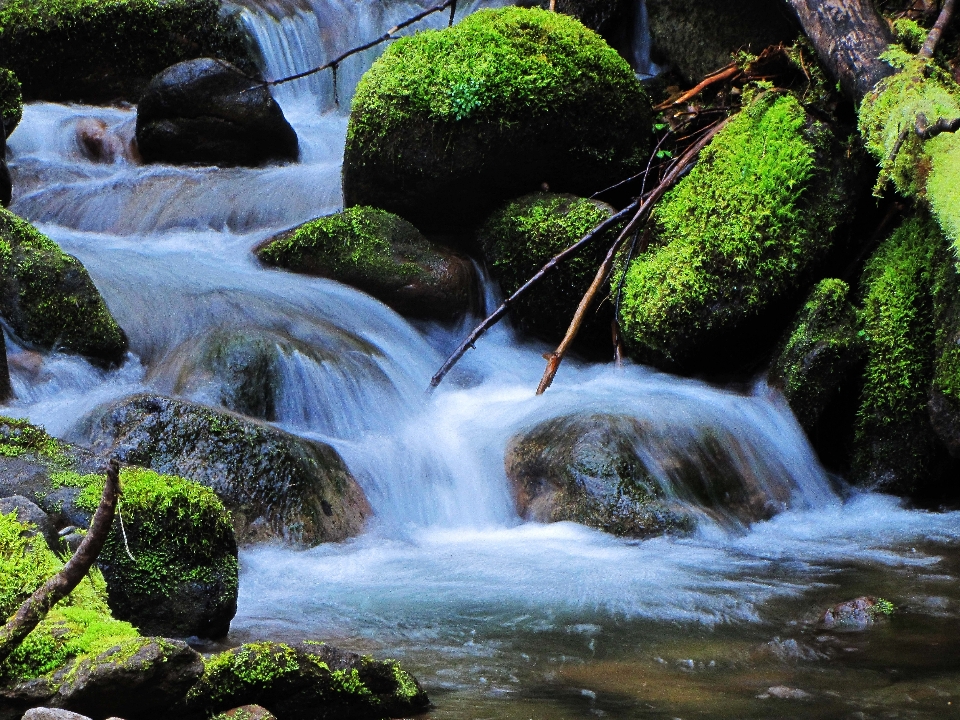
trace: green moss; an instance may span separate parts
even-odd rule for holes
[[[909,219],[884,242],[867,263],[862,280],[863,305],[862,321],[867,343],[867,360],[855,439],[854,476],[860,483],[900,492],[910,491],[927,478],[933,439],[927,412],[927,392],[932,376],[933,352],[931,278],[932,261],[943,241],[935,222],[925,217]]]
[[[956,408],[960,408],[960,274],[951,254],[949,257],[939,257],[935,267],[933,290],[936,359],[934,365],[933,388],[944,395]]]
[[[710,341],[728,333],[746,320],[757,317],[774,302],[793,292],[829,248],[843,209],[843,174],[826,169],[832,152],[828,128],[809,119],[793,96],[765,93],[749,105],[716,135],[692,171],[658,203],[653,215],[655,231],[650,252],[634,259],[626,271],[619,319],[629,345],[639,357],[667,364],[683,363]]]
[[[205,661],[205,671],[201,681],[207,703],[217,705],[250,692],[265,688],[283,677],[299,673],[301,666],[295,650],[286,644],[263,642],[245,644],[238,648],[215,655]],[[201,688],[197,687],[190,693],[196,698]]]
[[[59,350],[83,355],[95,361],[106,363],[120,363],[126,351],[127,341],[82,264],[75,258],[63,252],[59,246],[28,223],[5,209],[0,209],[0,312],[21,339],[43,350]]]
[[[40,460],[45,461],[53,468],[64,468],[70,464],[70,459],[65,444],[49,435],[41,426],[34,425],[25,419],[0,416],[0,456],[13,457],[29,454]]]
[[[875,616],[891,616],[896,610],[894,603],[883,598],[877,598],[874,604],[870,609],[870,612]]]
[[[816,422],[836,389],[851,368],[862,356],[864,348],[863,333],[859,331],[856,312],[848,300],[849,286],[842,280],[829,278],[816,285],[795,320],[790,333],[773,363],[770,374],[770,383],[782,391],[802,426],[809,431]]]
[[[23,101],[21,84],[16,76],[11,70],[0,68],[0,116],[6,136],[10,135],[21,120],[23,111]]]
[[[902,45],[904,49],[911,53],[917,53],[922,47],[927,37],[929,31],[920,26],[915,20],[903,17],[898,19],[893,22],[893,27],[894,35],[898,43]]]
[[[604,203],[562,194],[539,192],[525,196],[509,203],[491,215],[478,234],[491,272],[506,295],[512,294],[553,256],[578,241],[591,230],[613,214],[612,208]],[[547,340],[557,340],[563,336],[580,300],[593,279],[612,234],[605,239],[599,239],[578,255],[567,260],[542,280],[532,292],[522,298],[513,306],[512,315],[524,330]]]
[[[219,0],[8,0],[0,6],[0,64],[14,70],[23,84],[25,96],[31,99],[104,101],[120,97],[136,102],[151,76],[180,61],[204,56],[222,57],[250,72],[256,72],[237,16],[223,14]]]

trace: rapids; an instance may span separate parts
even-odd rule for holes
[[[336,446],[367,493],[376,516],[364,536],[304,552],[264,545],[241,552],[240,606],[228,643],[255,638],[321,637],[360,650],[401,657],[432,693],[438,718],[709,717],[782,717],[804,707],[805,717],[874,717],[883,707],[902,717],[946,717],[960,701],[959,514],[906,510],[893,498],[853,492],[824,472],[785,403],[760,383],[750,390],[718,388],[639,367],[565,363],[551,390],[535,397],[545,347],[518,338],[506,322],[483,339],[433,395],[425,394],[430,377],[476,318],[454,327],[406,321],[378,302],[336,282],[263,269],[249,250],[276,231],[338,209],[346,114],[353,88],[378,51],[372,50],[341,65],[335,102],[329,72],[278,88],[275,96],[301,138],[302,162],[253,170],[139,166],[130,147],[136,110],[32,103],[9,141],[15,212],[29,219],[85,264],[132,345],[122,368],[107,373],[69,356],[40,357],[7,339],[16,400],[9,411],[43,424],[56,435],[83,442],[78,420],[104,402],[147,389],[216,404],[218,379],[200,372],[198,359],[211,335],[233,332],[278,343],[283,379],[275,394],[278,425]],[[695,452],[700,432],[710,430],[736,450],[735,472],[791,488],[790,507],[769,521],[746,527],[704,517],[692,538],[624,541],[569,523],[538,525],[517,518],[502,464],[508,438],[543,420],[576,411],[625,412],[654,425],[658,433],[641,448],[652,472],[666,478],[670,455]],[[412,2],[312,0],[244,0],[243,19],[259,46],[268,79],[299,71],[379,34],[422,7]],[[810,630],[818,608],[862,594],[887,596],[906,611],[872,637],[838,642]],[[635,49],[638,72],[653,74],[641,0]],[[95,156],[79,138],[94,125],[103,137]],[[765,690],[789,684],[807,695],[784,699]],[[496,302],[497,289],[487,282],[487,305]],[[460,3],[458,19],[480,5]],[[425,23],[443,27],[445,14]]]

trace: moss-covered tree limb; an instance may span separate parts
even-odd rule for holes
[[[69,595],[85,577],[98,557],[109,534],[120,494],[119,475],[119,464],[116,459],[111,459],[101,500],[92,520],[87,534],[74,554],[59,572],[48,580],[25,601],[0,631],[0,663],[1,665],[40,622],[54,605]]]

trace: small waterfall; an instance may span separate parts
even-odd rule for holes
[[[652,41],[650,32],[649,15],[645,0],[635,0],[634,19],[634,26],[631,47],[634,70],[640,80],[651,80],[661,73],[663,69],[651,60]]]

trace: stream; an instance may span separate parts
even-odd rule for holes
[[[761,382],[752,388],[724,389],[639,367],[565,362],[551,390],[535,397],[546,347],[519,337],[506,322],[484,337],[434,394],[425,393],[431,376],[477,318],[453,326],[407,321],[377,301],[337,282],[261,268],[249,250],[270,235],[341,207],[340,170],[352,88],[379,52],[375,49],[346,61],[339,70],[336,101],[329,73],[276,88],[276,98],[300,137],[300,163],[248,170],[138,165],[130,152],[136,109],[34,103],[9,141],[15,211],[84,263],[131,344],[125,365],[109,373],[66,355],[39,356],[7,340],[16,401],[8,412],[27,417],[58,436],[82,443],[79,420],[102,403],[147,390],[217,404],[219,379],[203,372],[199,360],[212,338],[226,333],[266,339],[280,347],[281,377],[274,400],[279,427],[335,446],[365,491],[376,516],[361,537],[304,551],[268,545],[242,549],[239,609],[226,645],[259,639],[319,638],[355,650],[399,659],[420,679],[436,706],[429,716],[438,720],[608,718],[960,718],[960,514],[907,510],[896,498],[853,491],[823,470],[785,403]],[[577,411],[630,414],[658,430],[644,450],[651,472],[665,472],[672,453],[693,453],[704,430],[733,448],[732,468],[764,485],[790,487],[789,508],[767,521],[747,526],[705,514],[692,537],[626,541],[572,523],[526,524],[517,515],[504,469],[504,449],[511,436],[544,420]],[[376,0],[243,0],[243,19],[260,47],[268,79],[305,69],[381,33],[426,5]],[[890,621],[861,634],[822,634],[815,623],[825,607],[863,595],[887,598],[899,608]],[[79,138],[93,128],[103,140],[95,158]],[[457,17],[497,3],[460,2]],[[650,74],[649,42],[635,44]],[[492,307],[500,291],[487,281],[485,302]],[[445,15],[428,18],[428,26],[445,26]]]

